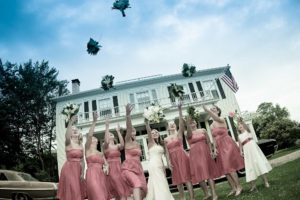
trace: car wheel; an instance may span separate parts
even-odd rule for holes
[[[28,195],[22,193],[18,193],[13,196],[13,200],[29,200],[30,198],[29,199]]]

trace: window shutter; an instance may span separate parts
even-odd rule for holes
[[[97,109],[96,100],[93,100],[92,103],[92,111],[96,111]]]
[[[216,78],[216,80],[217,86],[220,92],[222,99],[225,99],[226,98],[225,93],[222,86],[220,81],[219,78]]]
[[[118,101],[118,97],[117,96],[113,96],[113,105],[115,114],[119,114],[119,108]]]
[[[200,96],[203,97],[204,95],[202,86],[200,81],[196,81],[196,83],[199,93],[200,91]]]
[[[85,119],[89,119],[89,102],[87,101],[85,102],[84,103],[84,107]]]

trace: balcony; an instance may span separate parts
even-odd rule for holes
[[[218,94],[213,90],[207,90],[209,91],[189,93],[184,94],[183,99],[183,105],[193,105],[195,106],[203,104],[211,104],[216,102],[220,99],[219,98]],[[132,115],[136,115],[141,114],[143,113],[145,108],[151,105],[151,103],[155,103],[160,105],[161,106],[165,109],[174,109],[176,108],[178,103],[178,99],[167,97],[163,98],[150,101],[149,100],[141,102],[138,102],[134,104],[134,108],[132,112]],[[94,111],[97,111],[99,116],[99,120],[104,120],[109,117],[110,118],[115,118],[124,117],[125,115],[125,105],[121,105],[123,106],[113,107],[109,107],[96,110]],[[82,112],[78,113],[78,122],[79,124],[83,123],[87,123],[91,121],[92,121],[92,112],[95,112],[93,111],[89,112],[82,113],[84,112]]]

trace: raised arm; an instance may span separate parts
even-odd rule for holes
[[[187,137],[189,140],[192,136],[192,131],[190,126],[192,119],[189,115],[187,121]]]
[[[70,145],[71,141],[71,137],[73,129],[72,131],[72,127],[75,122],[76,120],[77,122],[77,116],[75,115],[71,117],[68,123],[68,124],[65,136],[65,144],[66,146]]]
[[[126,107],[126,131],[125,142],[129,142],[131,141],[133,128],[131,120],[131,112],[133,109],[133,105],[129,104],[127,104]]]
[[[185,129],[185,125],[182,113],[182,103],[180,100],[178,104],[179,116],[179,127],[178,134],[179,132],[178,136],[179,138],[183,138],[184,133]]]
[[[145,124],[148,136],[148,146],[150,146],[154,144],[155,143],[151,133],[151,130],[149,122],[146,118],[145,120]]]
[[[119,142],[118,146],[119,150],[122,150],[124,147],[124,140],[122,135],[120,131],[120,125],[118,124],[115,130],[116,130],[120,144]]]
[[[97,112],[93,112],[93,121],[88,133],[87,138],[87,140],[85,144],[85,148],[88,149],[89,149],[92,142],[92,138],[94,133],[94,128],[95,130],[96,123],[98,116]]]
[[[220,123],[225,123],[225,120],[214,113],[204,105],[203,104],[203,109],[212,117],[214,121],[216,121]]]
[[[110,134],[109,129],[109,119],[107,118],[105,122],[105,130],[104,145],[105,150],[107,147],[108,147]]]

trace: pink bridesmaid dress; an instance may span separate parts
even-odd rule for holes
[[[103,158],[99,155],[97,154],[93,154],[95,155],[91,155],[86,158],[87,164],[87,168],[86,177],[87,191],[88,199],[91,200],[107,200],[108,198],[108,192],[106,184],[106,176],[103,171],[102,169],[104,162]]]
[[[115,149],[106,149],[105,154],[106,158],[109,165],[109,174],[107,178],[108,183],[109,187],[109,195],[110,199],[115,198],[119,198],[126,197],[130,196],[130,192],[129,189],[123,179],[121,175],[121,163],[120,156],[121,154],[119,150]]]
[[[219,171],[215,161],[211,158],[210,151],[207,143],[206,136],[203,134],[192,134],[192,136],[188,141],[190,146],[190,150],[189,154],[191,178],[193,184],[195,184],[208,179],[213,179],[218,177],[222,175],[220,171]]]
[[[182,141],[181,139],[177,138],[178,139],[173,139],[169,142],[167,144],[167,148],[169,153],[169,157],[172,167],[173,165],[172,178],[172,183],[173,185],[177,185],[191,181],[190,167],[189,158],[186,152],[184,151]]]
[[[223,175],[231,173],[244,168],[244,162],[243,158],[240,154],[240,152],[238,146],[228,134],[228,132],[227,128],[221,127],[217,127],[219,128],[213,128],[212,130],[212,134],[215,139],[217,147],[218,153],[216,161],[217,165],[219,169],[222,173]]]
[[[142,153],[140,148],[133,148],[129,149],[125,149],[125,153],[126,159],[123,163],[121,168],[122,174],[122,176],[125,181],[130,188],[130,193],[132,193],[133,188],[141,188],[146,195],[147,191],[147,185],[142,166],[140,161],[140,157]]]
[[[67,159],[62,168],[61,171],[58,188],[58,192],[57,197],[61,200],[83,200],[82,195],[80,187],[81,186],[80,182],[81,170],[82,170],[81,165],[81,160],[83,157],[83,150],[81,149],[72,149],[66,151]]]

